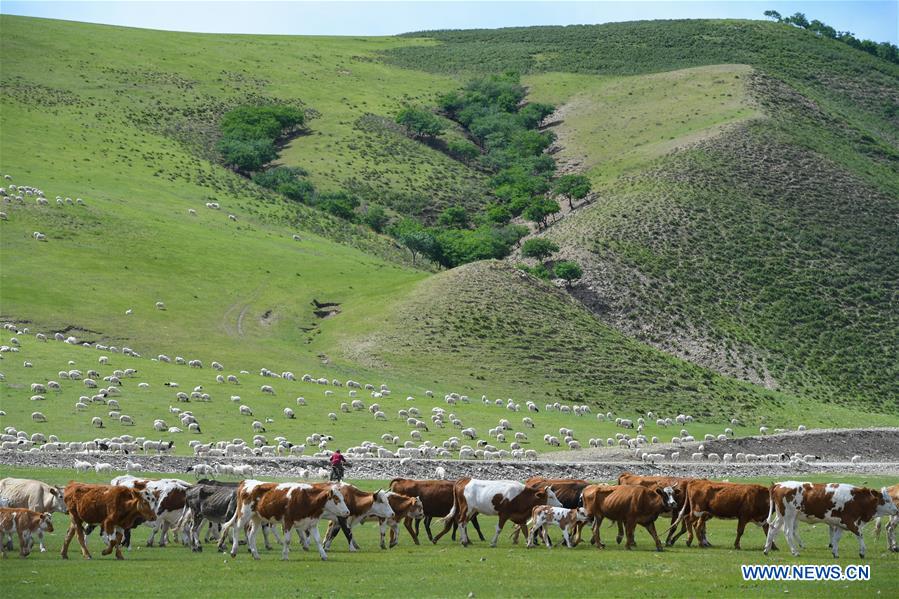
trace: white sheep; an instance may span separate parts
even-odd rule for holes
[[[158,310],[165,310],[166,308],[165,303],[161,301],[157,301],[155,304],[155,308]]]
[[[251,416],[253,416],[253,412],[251,408],[249,406],[245,405],[240,405],[239,407],[239,411],[240,415]]]
[[[128,415],[124,414],[119,417],[119,419],[120,423],[124,425],[129,425],[133,426],[134,425],[134,421],[132,417]]]
[[[266,385],[262,385],[260,388],[261,392],[266,393],[273,395],[275,394],[275,392],[272,386]]]
[[[35,422],[43,422],[43,423],[47,422],[47,418],[46,417],[43,413],[39,412],[33,412],[31,415],[32,420]]]

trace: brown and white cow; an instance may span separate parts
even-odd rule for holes
[[[669,487],[651,489],[647,487],[634,485],[592,485],[584,491],[584,506],[586,514],[593,520],[594,543],[599,550],[605,547],[601,540],[600,529],[603,519],[609,519],[619,524],[617,542],[621,543],[622,537],[626,537],[625,549],[631,549],[636,545],[634,536],[637,523],[645,527],[655,541],[657,552],[663,549],[655,528],[655,522],[661,514],[672,509],[675,504],[674,491]]]
[[[618,485],[634,485],[647,487],[651,490],[668,487],[673,488],[676,505],[671,511],[671,525],[677,520],[679,512],[683,507],[686,497],[686,483],[694,479],[690,477],[656,476],[639,475],[624,471],[618,478]],[[666,540],[666,546],[672,546],[676,527],[673,526],[669,528]],[[686,532],[687,521],[683,521],[680,535]]]
[[[5,478],[0,481],[0,497],[6,507],[27,509],[38,512],[65,512],[66,508],[63,498],[63,491],[61,487],[49,485],[41,481],[30,479]],[[43,541],[43,531],[38,531],[38,539],[41,553],[46,551]]]
[[[13,534],[18,537],[20,549],[20,556],[25,559],[30,553],[30,544],[31,538],[35,533],[53,532],[52,513],[48,512],[39,512],[23,508],[5,508],[0,508],[0,551],[5,559],[7,553],[6,540],[12,543]]]
[[[888,548],[893,552],[899,552],[899,548],[896,541],[896,529],[899,524],[899,514],[889,517],[886,527],[887,533]],[[896,506],[899,507],[899,484],[887,487],[887,491]],[[881,527],[883,517],[878,517],[876,524],[876,534],[879,538]]]
[[[452,510],[445,519],[447,523],[454,517],[461,528],[461,544],[466,547],[470,542],[467,532],[468,521],[475,513],[499,517],[495,534],[491,542],[491,547],[495,547],[502,529],[508,520],[520,526],[527,535],[527,522],[535,506],[540,505],[561,506],[551,487],[540,489],[529,487],[517,481],[498,481],[461,478],[454,484],[454,502]]]
[[[769,489],[763,485],[712,481],[701,479],[695,479],[686,483],[686,495],[684,505],[671,529],[675,529],[679,522],[686,521],[688,534],[687,545],[691,545],[694,533],[699,538],[699,547],[711,547],[706,532],[705,522],[711,518],[737,519],[737,533],[734,545],[734,549],[740,549],[740,541],[747,523],[753,523],[762,527],[766,535],[768,534]],[[670,541],[674,542],[683,534],[683,530]]]
[[[833,556],[838,558],[838,546],[843,529],[856,535],[859,543],[859,556],[865,558],[866,548],[863,535],[864,526],[878,516],[892,517],[899,514],[899,509],[885,487],[879,490],[845,484],[833,483],[827,484],[793,481],[774,483],[770,490],[771,498],[769,512],[775,515],[768,533],[764,552],[767,554],[778,532],[782,529],[793,556],[799,556],[797,545],[801,545],[796,528],[797,520],[814,523],[823,522],[830,526],[830,543]]]
[[[455,519],[445,525],[444,530],[434,537],[430,528],[431,520],[436,517],[445,518],[453,508],[454,489],[455,481],[441,480],[423,480],[396,478],[391,481],[389,489],[399,494],[420,499],[424,513],[423,518],[427,536],[431,542],[435,543],[452,528],[452,539],[455,540],[456,530],[458,525]],[[417,546],[419,543],[418,537],[421,518],[404,518],[404,525]],[[473,515],[470,521],[474,527],[481,541],[485,540],[480,528],[477,516]],[[414,531],[412,525],[413,519],[415,524]]]
[[[565,545],[572,549],[575,545],[571,538],[572,534],[579,530],[579,524],[587,523],[590,519],[583,507],[571,509],[541,505],[533,508],[530,522],[531,528],[527,544],[529,548],[535,546],[537,533],[541,533],[546,548],[552,548],[552,543],[546,530],[548,526],[556,525],[561,528]]]
[[[124,559],[121,550],[124,531],[132,528],[142,521],[151,521],[155,519],[155,498],[151,490],[145,489],[141,490],[110,485],[85,484],[72,481],[65,487],[64,498],[71,520],[61,552],[62,559],[68,559],[67,553],[70,542],[77,533],[83,556],[87,559],[92,559],[85,542],[84,524],[99,525],[108,540],[108,545],[101,554],[108,555],[114,550],[118,560]]]
[[[156,498],[156,520],[144,523],[153,530],[147,540],[147,547],[153,546],[156,533],[160,533],[159,546],[164,547],[167,543],[169,530],[177,525],[183,513],[186,503],[186,492],[191,488],[192,484],[180,479],[152,479],[140,478],[129,475],[124,475],[112,479],[111,484],[130,488],[151,490]],[[182,531],[181,543],[187,545],[190,541],[188,534]],[[130,532],[126,532],[124,546],[130,547]]]
[[[327,560],[327,554],[322,546],[317,523],[326,514],[333,517],[346,518],[350,513],[339,486],[335,484],[312,485],[304,483],[267,483],[255,480],[243,480],[237,488],[237,506],[234,516],[223,526],[219,543],[221,548],[229,531],[232,535],[231,557],[236,557],[238,548],[238,531],[249,525],[248,544],[254,559],[259,559],[256,543],[256,536],[262,522],[282,524],[282,559],[287,561],[292,528],[297,528],[301,540],[310,535],[315,542],[322,560]]]
[[[350,514],[343,523],[336,517],[326,513],[323,517],[331,521],[325,536],[324,549],[328,551],[335,536],[343,529],[349,545],[349,551],[353,552],[358,550],[359,546],[352,535],[352,529],[358,525],[369,519],[384,519],[392,517],[394,513],[391,507],[387,493],[380,489],[373,493],[363,491],[348,483],[339,483],[339,487]]]

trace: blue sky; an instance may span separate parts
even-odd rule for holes
[[[428,1],[406,2],[212,2],[55,2],[3,1],[0,7],[2,13],[170,30],[203,32],[341,35],[385,35],[418,30],[444,28],[489,28],[530,25],[597,23],[646,19],[701,18],[762,18],[763,10],[774,9],[785,15],[800,11],[842,30],[852,31],[858,36],[875,40],[899,43],[899,1],[868,1],[862,0],[789,2],[773,1],[684,1],[663,1],[555,2],[458,2]]]

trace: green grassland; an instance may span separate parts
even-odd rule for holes
[[[552,129],[560,136],[558,159],[578,165],[578,170],[588,175],[596,186],[643,167],[653,160],[678,148],[718,134],[727,125],[760,116],[747,97],[744,81],[752,71],[746,65],[713,65],[639,76],[606,76],[571,73],[540,73],[526,77],[530,99],[562,107],[561,123]]]
[[[341,38],[203,35],[149,31],[2,16],[0,172],[46,191],[52,205],[9,203],[0,228],[0,316],[38,331],[64,330],[86,341],[133,347],[147,358],[162,353],[225,363],[228,372],[251,371],[237,394],[291,438],[329,429],[346,445],[389,431],[407,437],[392,417],[410,395],[421,398],[425,389],[521,401],[581,403],[629,414],[650,410],[694,413],[698,432],[718,432],[733,415],[754,426],[895,424],[895,313],[886,294],[892,203],[883,197],[894,188],[888,100],[896,69],[855,50],[772,25],[704,22],[656,24],[632,66],[605,67],[574,32],[527,31],[541,59],[523,69],[534,99],[576,104],[558,130],[566,143],[563,156],[587,159],[603,201],[552,229],[570,253],[624,266],[608,269],[635,325],[593,316],[561,292],[505,266],[477,264],[435,275],[409,266],[409,255],[393,241],[268,192],[213,162],[217,118],[235,105],[276,100],[308,109],[308,131],[287,143],[280,161],[304,168],[321,189],[348,187],[400,214],[429,218],[451,202],[475,207],[484,201],[484,176],[397,132],[391,117],[404,102],[423,105],[499,60],[517,69],[509,31],[472,43],[468,32],[425,38]],[[826,152],[835,168],[820,168],[801,186],[826,181],[795,217],[741,190],[735,206],[727,202],[729,176],[747,186],[764,171],[764,162],[748,170],[731,159],[742,150],[705,150],[671,163],[666,152],[762,114],[777,147]],[[73,385],[38,407],[29,402],[28,384],[53,379],[68,361],[95,367],[96,352],[27,338],[20,355],[3,354],[2,423],[33,431],[32,410],[48,414],[47,431],[75,438],[97,437],[86,414],[71,414],[79,392]],[[259,368],[391,385],[388,425],[375,423],[366,412],[326,421],[340,401],[310,387],[310,409],[295,422],[280,422],[280,412],[303,393],[284,383],[275,398],[261,397]],[[688,319],[717,342],[776,356],[763,366],[778,374],[778,391],[726,377],[732,370],[663,345],[661,325]],[[212,386],[214,373],[141,360],[132,362],[151,386],[144,400],[129,387],[122,410],[136,418],[135,434],[149,434],[152,418],[165,417],[175,395],[162,382]],[[249,425],[222,390],[210,405],[197,405],[206,440],[250,435]],[[790,224],[781,247],[793,247],[796,229],[814,222],[802,252],[782,254],[747,224],[763,218]],[[769,307],[774,292],[781,306],[823,304],[811,326],[797,329],[787,313]],[[871,201],[862,220],[850,201],[833,220],[822,219],[822,207],[859,190]],[[506,411],[479,405],[464,406],[476,428],[492,426]],[[733,27],[734,48],[748,48],[760,34],[772,35],[768,53],[720,50]],[[321,319],[312,301],[340,303],[340,313]],[[466,66],[455,70],[435,64],[450,48]],[[581,439],[615,432],[593,420]],[[86,206],[55,206],[54,196],[85,198]],[[680,52],[660,51],[674,39],[694,60],[674,60]],[[814,67],[815,81],[799,81],[796,64]],[[475,52],[496,45],[496,56],[475,65]],[[813,97],[819,112],[805,110],[795,88]],[[791,266],[780,287],[758,285],[781,277],[780,259]],[[637,271],[649,289],[640,296],[628,275]],[[666,199],[672,189],[685,190],[677,211]],[[546,415],[547,430],[563,426],[561,414]],[[741,260],[750,258],[766,268],[748,271]],[[834,172],[847,173],[840,186],[829,185]],[[694,34],[698,27],[709,40],[705,51]],[[565,62],[570,49],[587,63]],[[47,244],[32,240],[34,230],[47,234]],[[733,271],[750,274],[728,287]],[[210,200],[222,204],[220,212],[203,208]],[[789,172],[789,152],[779,162]]]
[[[281,562],[279,547],[267,552],[260,543],[261,560],[257,562],[242,550],[235,559],[216,553],[210,543],[197,555],[176,544],[165,548],[141,546],[150,529],[137,529],[133,547],[122,563],[99,555],[101,545],[96,533],[88,538],[94,560],[84,562],[74,541],[66,562],[58,554],[68,521],[63,514],[54,515],[55,532],[47,537],[48,553],[34,553],[25,560],[11,555],[0,569],[0,584],[13,595],[46,596],[119,596],[125,587],[129,595],[189,596],[201,591],[210,595],[258,593],[261,588],[271,595],[360,596],[386,595],[439,597],[464,596],[485,597],[519,595],[536,597],[557,594],[564,586],[566,596],[591,597],[601,594],[624,595],[651,582],[653,593],[667,597],[692,597],[710,593],[727,596],[748,593],[760,596],[817,596],[836,593],[848,597],[888,594],[899,582],[899,572],[883,538],[875,540],[870,526],[867,531],[868,555],[863,561],[856,556],[856,539],[843,535],[840,558],[834,561],[828,549],[826,527],[801,524],[800,533],[807,547],[797,559],[784,550],[764,556],[761,551],[764,541],[760,528],[748,526],[741,551],[732,550],[735,522],[711,520],[707,528],[714,547],[708,549],[688,548],[681,542],[659,554],[652,550],[650,536],[641,528],[636,532],[637,548],[629,552],[610,541],[614,528],[602,529],[608,547],[600,552],[586,544],[570,550],[558,546],[552,550],[512,545],[508,526],[495,549],[477,541],[466,549],[446,537],[437,545],[414,546],[403,529],[398,546],[385,552],[377,548],[377,527],[368,523],[355,531],[362,551],[350,554],[342,537],[335,539],[327,562],[321,562],[315,552],[304,553],[294,538],[288,563]],[[833,564],[870,564],[872,579],[868,582],[742,582],[740,564]],[[0,466],[0,476],[38,477],[50,483],[64,484],[74,476],[67,470],[9,468]],[[878,486],[895,481],[874,477],[837,477],[840,482]],[[384,486],[388,481],[352,481],[368,491]],[[77,477],[86,482],[101,482],[107,479],[91,474]],[[494,518],[482,519],[485,533],[493,527]]]

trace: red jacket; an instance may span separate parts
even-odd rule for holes
[[[330,458],[330,465],[335,466],[346,461],[344,456],[339,453],[334,453]]]

